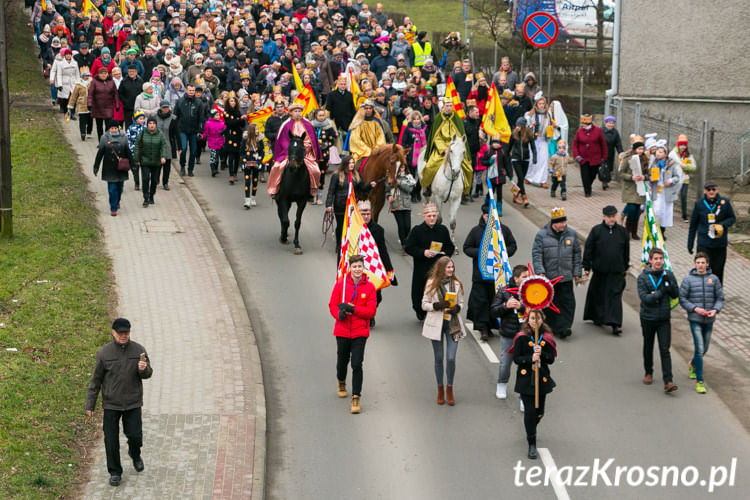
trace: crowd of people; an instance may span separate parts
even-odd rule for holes
[[[292,142],[301,143],[301,157],[310,179],[310,199],[335,214],[340,239],[350,176],[358,197],[366,198],[375,185],[361,181],[358,167],[381,145],[399,143],[407,153],[386,191],[387,207],[396,219],[401,250],[414,259],[411,289],[412,307],[433,347],[439,404],[456,402],[453,383],[458,343],[465,334],[457,318],[464,308],[484,342],[498,329],[502,350],[496,397],[506,399],[511,361],[518,365],[515,389],[528,411],[525,416],[530,458],[536,458],[536,426],[544,413],[544,395],[555,387],[549,369],[556,355],[556,340],[571,336],[575,307],[574,285],[591,279],[583,318],[622,334],[622,292],[629,263],[629,238],[637,238],[638,220],[649,195],[663,233],[673,225],[673,204],[680,199],[682,220],[687,220],[687,184],[696,166],[685,136],[679,138],[673,151],[655,137],[632,137],[630,150],[624,151],[614,117],[606,117],[601,128],[586,113],[569,146],[569,121],[560,103],[542,94],[534,73],[517,75],[506,56],[492,76],[475,71],[456,32],[434,48],[427,34],[406,17],[396,23],[378,3],[373,10],[361,0],[214,0],[123,2],[93,0],[83,12],[81,2],[35,0],[31,14],[42,70],[49,80],[51,100],[68,121],[77,121],[82,142],[96,133],[98,147],[93,171],[108,183],[110,214],[117,216],[125,183],[132,173],[135,189],[142,192],[144,209],[154,204],[159,185],[167,192],[173,163],[180,176],[192,177],[206,150],[211,177],[225,176],[231,186],[244,176],[243,208],[255,207],[258,184],[267,182],[268,195],[276,196]],[[538,186],[566,202],[568,167],[578,165],[586,197],[590,197],[597,177],[605,190],[613,180],[619,183],[625,208],[604,207],[602,224],[593,228],[582,250],[563,208],[556,208],[535,238],[531,258],[533,269],[516,265],[508,289],[521,284],[531,272],[553,278],[557,310],[525,311],[517,295],[482,279],[476,262],[489,204],[462,246],[475,263],[468,300],[451,258],[456,248],[433,203],[423,204],[423,222],[411,228],[411,207],[431,194],[431,181],[456,136],[464,143],[462,204],[484,197],[488,179],[501,216],[503,185],[510,184],[514,204],[529,207],[528,186]],[[735,222],[731,205],[710,181],[690,214],[689,250],[697,236],[696,267],[680,286],[655,248],[638,282],[644,350],[644,383],[652,383],[654,338],[658,338],[666,392],[675,391],[669,357],[671,299],[678,299],[688,312],[696,348],[690,371],[696,377],[698,392],[705,392],[701,358],[709,346],[712,324],[723,303],[721,287],[727,242],[726,229]],[[336,323],[338,396],[346,397],[347,365],[353,372],[351,413],[360,413],[364,345],[374,321],[379,296],[363,273],[362,256],[349,257],[349,273],[335,285],[329,306]],[[482,121],[494,85],[511,133],[509,139],[485,132]],[[320,105],[304,117],[296,75]],[[502,224],[503,238],[512,257],[516,246],[511,229]],[[541,401],[534,401],[533,370],[541,370]],[[528,340],[541,330],[543,341]],[[118,460],[109,471],[121,473]],[[445,92],[453,84],[457,98]],[[262,121],[253,118],[268,109]]]

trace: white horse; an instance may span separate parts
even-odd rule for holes
[[[448,220],[451,233],[451,240],[455,243],[456,216],[460,205],[464,187],[462,164],[465,154],[464,138],[454,134],[445,155],[444,160],[434,177],[431,186],[432,195],[425,202],[429,201],[436,204],[441,222]],[[424,157],[426,149],[422,149],[418,161],[418,174],[421,181],[426,162]],[[442,209],[447,208],[447,215]]]

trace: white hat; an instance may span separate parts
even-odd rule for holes
[[[648,138],[647,138],[645,142],[645,149],[648,150],[654,147],[656,147],[657,143],[653,136]],[[655,133],[654,136],[656,135]]]
[[[535,102],[544,97],[543,94],[543,93],[540,89],[534,96],[534,102]]]

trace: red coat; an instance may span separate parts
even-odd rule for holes
[[[337,281],[333,289],[329,302],[329,308],[331,315],[336,319],[333,332],[334,336],[348,338],[369,337],[370,321],[376,314],[377,303],[376,290],[374,286],[364,274],[359,283],[355,285],[350,273],[347,273],[346,277]],[[353,304],[355,309],[353,314],[347,314],[345,320],[340,320],[338,304],[342,302],[342,288],[346,282],[345,295],[345,302]]]
[[[112,119],[115,107],[122,108],[119,98],[116,86],[111,77],[103,81],[97,77],[92,79],[92,81],[89,86],[87,102],[92,118],[107,119]]]
[[[92,78],[96,78],[98,74],[99,69],[104,66],[101,56],[95,59],[90,70]],[[110,57],[110,62],[106,66],[107,71],[111,74],[111,72],[115,64],[113,59]]]
[[[588,162],[590,166],[597,166],[607,161],[608,152],[607,146],[602,132],[600,128],[592,125],[589,129],[579,128],[576,133],[573,143],[573,155],[575,159],[582,158],[581,164]]]

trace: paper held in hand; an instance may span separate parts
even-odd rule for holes
[[[448,302],[450,304],[449,307],[451,307],[455,306],[456,302],[457,294],[454,292],[446,292],[444,298],[444,300]],[[443,318],[445,319],[443,320],[450,320],[450,314],[445,313]]]
[[[433,252],[437,253],[441,252],[443,244],[442,242],[431,241],[429,250],[433,251]]]

